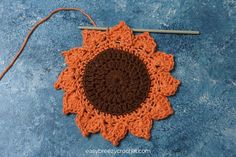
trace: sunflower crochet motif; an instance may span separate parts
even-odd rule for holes
[[[138,35],[134,35],[131,29],[122,21],[117,25],[105,31],[83,30],[83,45],[79,48],[74,48],[63,53],[67,67],[63,70],[55,84],[55,88],[64,90],[63,107],[64,114],[76,114],[76,123],[85,137],[92,133],[100,132],[102,136],[114,145],[118,145],[120,140],[124,138],[127,132],[129,132],[134,135],[148,140],[150,137],[150,132],[153,120],[161,120],[173,114],[173,110],[166,96],[174,95],[181,81],[175,79],[170,73],[174,66],[174,62],[173,55],[162,52],[156,52],[156,44],[153,38],[147,33],[143,33]]]

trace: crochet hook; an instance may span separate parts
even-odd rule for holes
[[[168,34],[172,34],[187,35],[199,35],[200,33],[199,31],[185,30],[170,30],[154,29],[145,29],[133,28],[132,30],[135,32],[148,32],[153,33]],[[83,30],[87,29],[88,30],[99,30],[103,31],[109,29],[109,27],[97,27],[83,26],[79,26],[78,28]]]

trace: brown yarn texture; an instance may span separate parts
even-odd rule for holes
[[[115,49],[107,49],[99,54],[86,65],[85,72],[83,78],[83,85],[87,99],[89,100],[94,107],[100,111],[114,115],[123,115],[129,113],[133,111],[140,106],[140,105],[147,97],[150,85],[150,80],[148,72],[144,63],[136,56],[130,53],[121,50]]]
[[[180,81],[171,76],[170,72],[174,66],[174,60],[173,55],[162,52],[156,51],[156,44],[153,38],[147,33],[143,33],[135,36],[131,30],[122,20],[119,24],[105,31],[83,30],[83,45],[79,48],[74,48],[63,53],[67,66],[60,75],[55,84],[55,89],[61,89],[65,92],[63,100],[63,110],[64,114],[76,114],[76,123],[85,137],[92,133],[100,132],[102,136],[114,145],[118,145],[121,139],[129,132],[134,135],[148,140],[150,137],[150,132],[153,120],[161,120],[173,114],[173,110],[166,96],[174,95],[180,83]]]

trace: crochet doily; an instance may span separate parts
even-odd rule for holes
[[[153,120],[161,120],[173,114],[173,110],[166,96],[174,95],[181,81],[175,79],[170,73],[174,66],[174,62],[173,55],[162,52],[156,51],[156,44],[153,38],[147,33],[143,33],[138,35],[134,35],[131,29],[122,21],[117,25],[105,31],[83,30],[83,45],[79,48],[74,48],[63,53],[67,66],[60,75],[55,84],[55,88],[64,90],[63,107],[64,114],[76,114],[76,123],[85,137],[92,133],[100,132],[102,136],[114,145],[118,145],[120,140],[124,138],[127,132],[129,132],[134,135],[148,140],[150,137],[150,132]]]

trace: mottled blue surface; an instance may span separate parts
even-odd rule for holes
[[[115,148],[98,134],[93,135],[89,138],[83,137],[74,122],[74,116],[64,116],[62,112],[62,102],[63,92],[54,90],[53,85],[60,72],[65,66],[63,59],[59,52],[81,45],[82,41],[81,32],[76,28],[80,25],[89,25],[89,21],[78,12],[63,12],[56,15],[48,22],[39,27],[30,40],[23,54],[14,66],[0,83],[0,157],[34,157],[38,156],[43,157],[60,156],[64,157],[75,156],[95,156],[95,154],[86,154],[85,149],[135,149],[139,148],[152,150],[145,156],[216,157],[224,156],[229,157],[236,157],[236,49],[236,2],[232,0],[174,0],[164,1],[147,0],[147,2],[122,0],[113,2],[103,0],[96,3],[92,1],[66,0],[0,0],[0,72],[9,63],[15,53],[19,48],[29,28],[52,10],[59,7],[80,7],[90,13],[99,26],[112,26],[123,20],[133,27],[142,28],[187,29],[199,30],[203,33],[199,36],[152,35],[159,44],[158,49],[175,55],[176,67],[172,74],[182,82],[177,95],[169,98],[176,113],[166,120],[154,123],[150,142],[140,139],[129,134],[121,143],[120,147]],[[99,156],[112,156],[112,154],[96,154]],[[141,154],[134,154],[131,156],[144,156]],[[115,156],[127,156],[130,154],[116,155]]]

